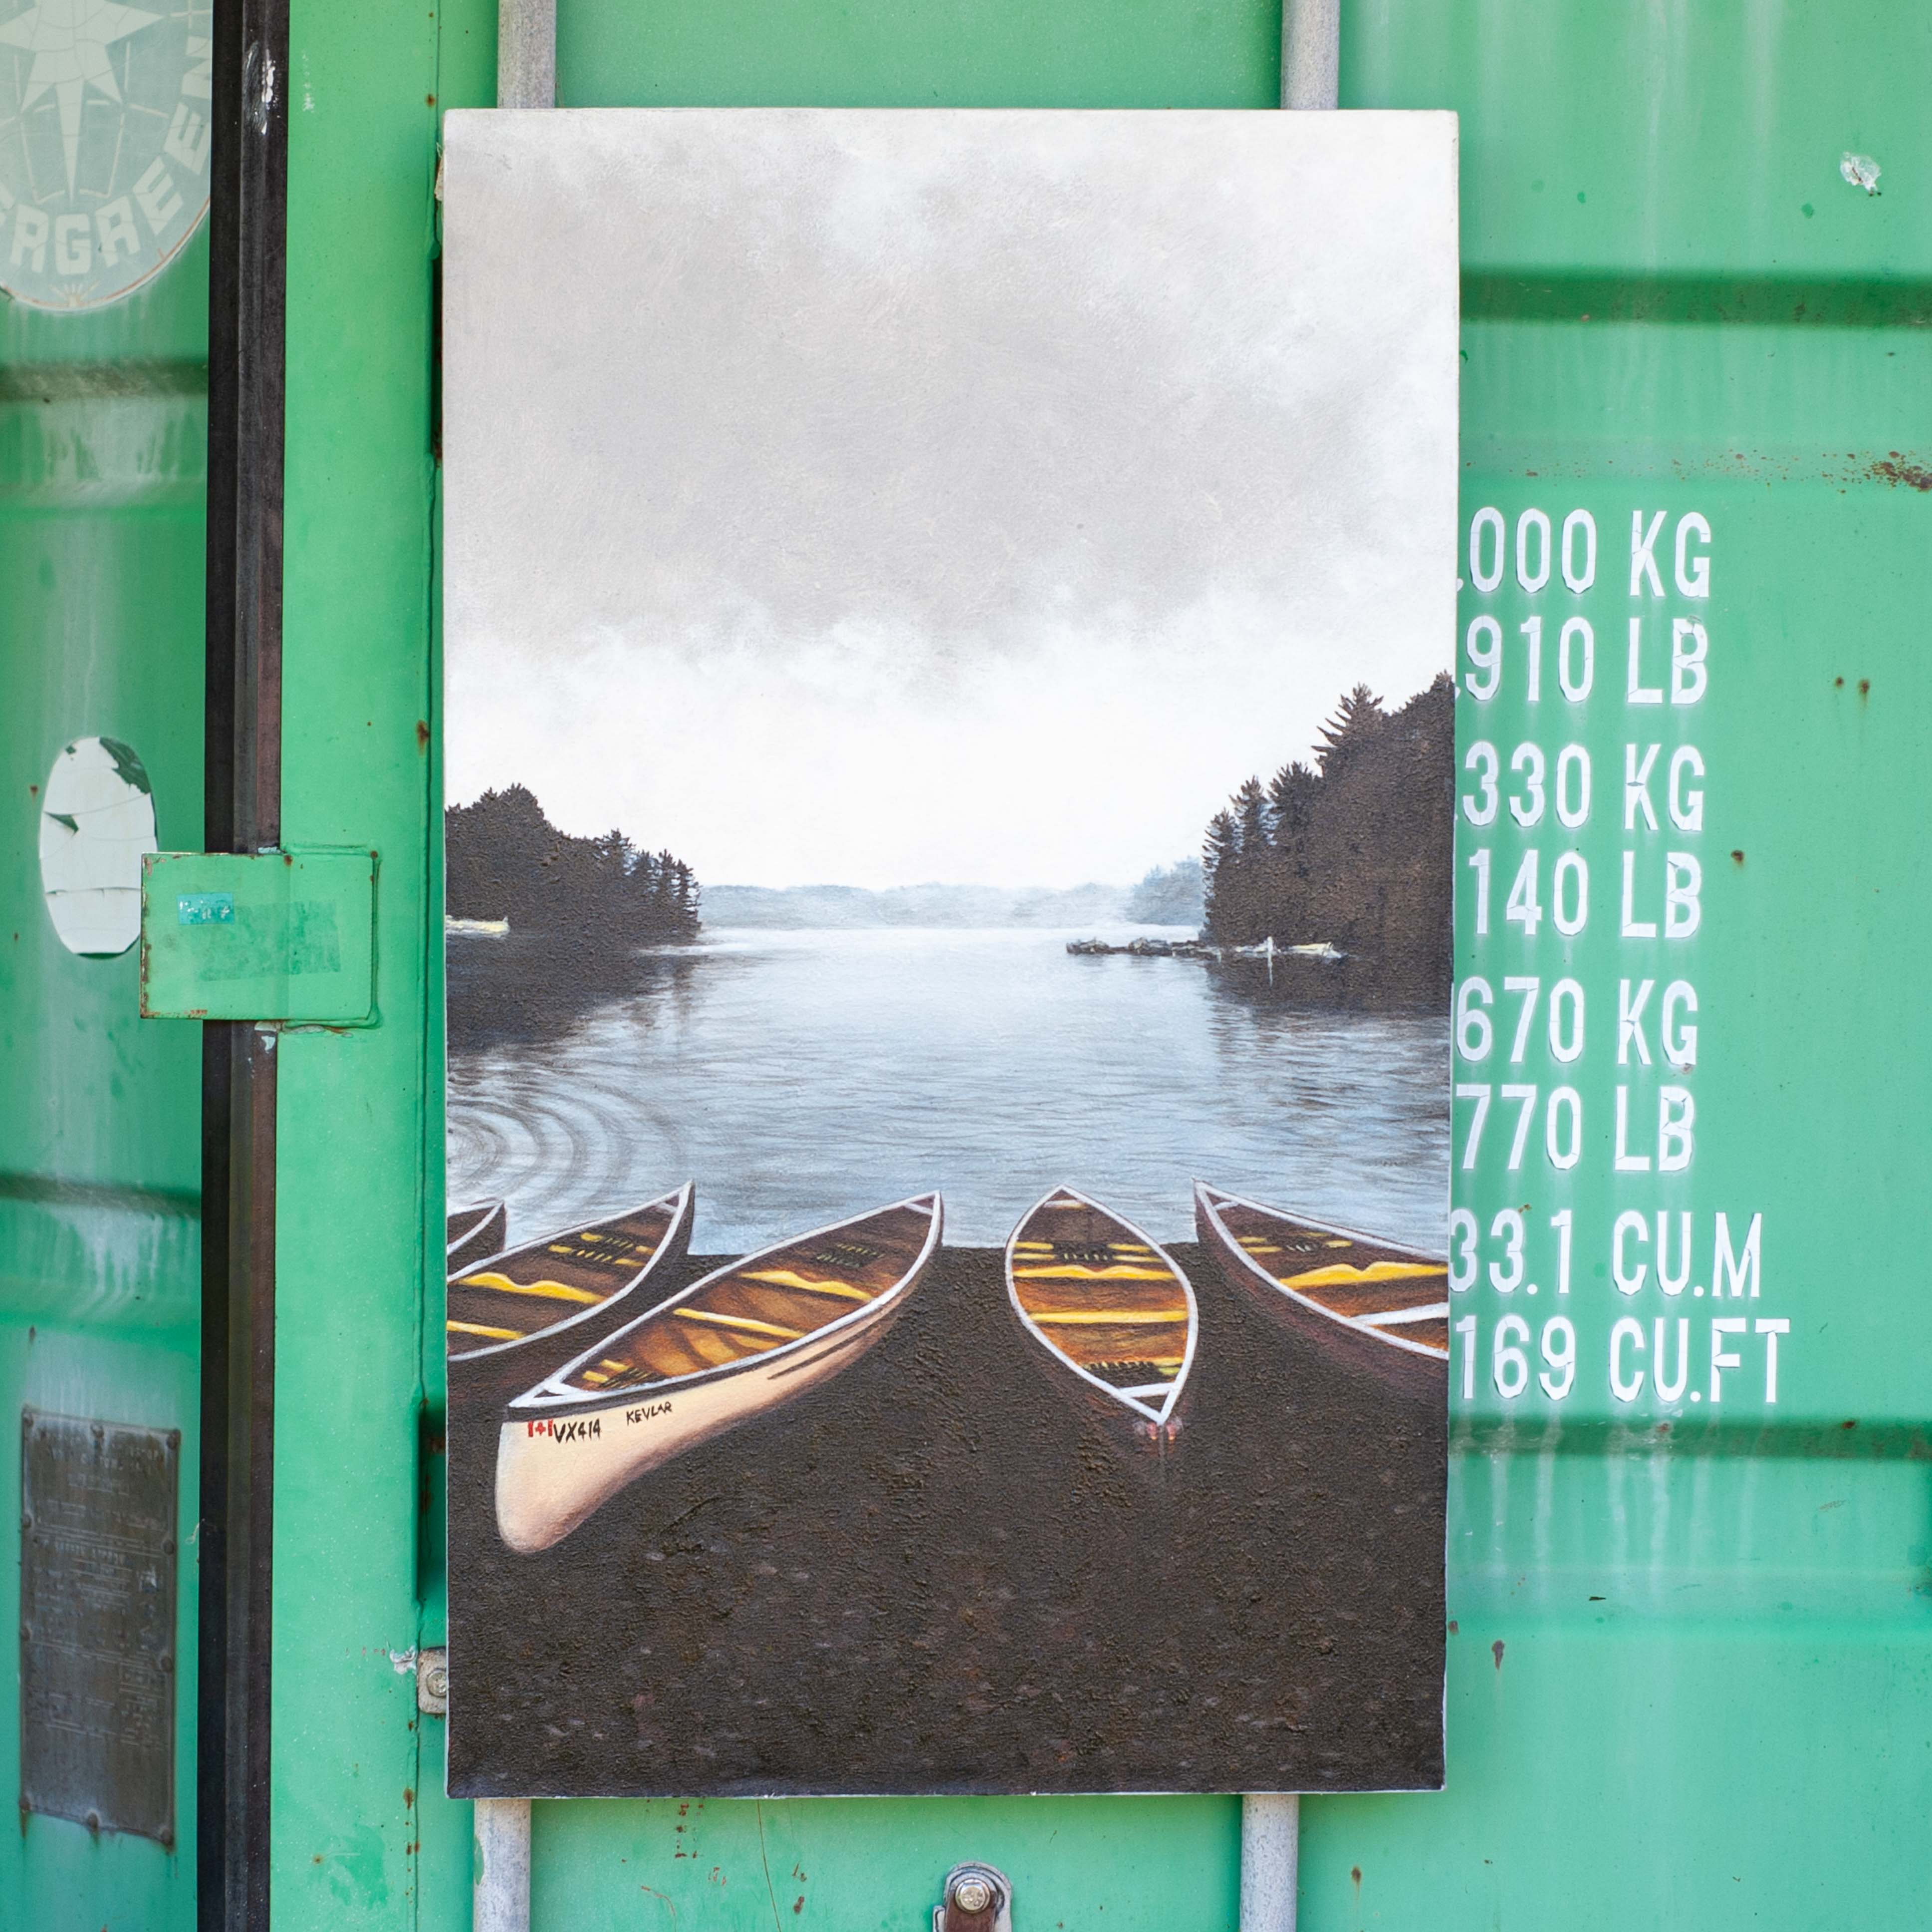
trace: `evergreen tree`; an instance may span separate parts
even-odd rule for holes
[[[1359,683],[1341,699],[1334,716],[1321,727],[1322,747],[1316,756],[1324,778],[1340,776],[1354,760],[1374,742],[1386,720],[1380,702],[1365,684]]]
[[[1204,932],[1211,938],[1218,936],[1226,921],[1226,906],[1231,903],[1235,884],[1234,874],[1238,856],[1238,838],[1234,818],[1225,809],[1210,819],[1204,840],[1202,858],[1204,886]],[[1228,898],[1223,899],[1224,880]]]
[[[1306,833],[1310,824],[1322,775],[1298,760],[1283,766],[1270,783],[1268,797],[1276,844],[1286,848]]]
[[[1271,842],[1272,826],[1268,794],[1258,777],[1251,777],[1237,790],[1233,800],[1240,848],[1244,857],[1258,856]]]

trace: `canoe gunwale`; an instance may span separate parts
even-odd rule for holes
[[[1186,1274],[1161,1245],[1123,1216],[1076,1189],[1065,1186],[1052,1187],[1022,1214],[1005,1244],[1003,1256],[1005,1284],[1010,1304],[1028,1336],[1037,1343],[1054,1363],[1157,1431],[1171,1427],[1184,1394],[1195,1360],[1198,1338],[1198,1306],[1192,1286]],[[1062,1197],[1075,1199],[1119,1226],[1156,1256],[1180,1286],[1186,1306],[1186,1339],[1181,1366],[1168,1388],[1167,1398],[1158,1409],[1099,1378],[1068,1356],[1030,1315],[1020,1301],[1015,1273],[1015,1250],[1022,1234],[1050,1201]]]
[[[463,1253],[494,1222],[500,1224],[500,1232],[491,1238],[500,1239],[507,1234],[506,1203],[502,1197],[494,1197],[446,1214],[446,1275],[450,1277],[478,1265],[506,1250],[487,1249],[472,1260],[462,1260]],[[449,1228],[460,1219],[460,1230],[452,1236]]]
[[[925,1272],[939,1245],[944,1222],[943,1196],[934,1189],[772,1244],[728,1262],[626,1322],[506,1406],[503,1424],[570,1418],[653,1402],[740,1375],[754,1367],[766,1371],[852,1330],[869,1326],[897,1307]],[[762,1259],[902,1208],[924,1208],[929,1202],[929,1227],[918,1252],[891,1285],[861,1306],[774,1349],[650,1384],[590,1394],[564,1387],[570,1376],[607,1352],[638,1324],[670,1312],[698,1294]]]
[[[650,1258],[632,1278],[608,1296],[556,1322],[519,1336],[446,1354],[450,1365],[492,1364],[539,1342],[554,1343],[558,1338],[610,1313],[614,1306],[633,1294],[662,1266],[670,1266],[686,1249],[694,1217],[694,1182],[688,1181],[681,1186],[626,1212],[638,1214],[669,1203],[673,1204],[671,1217],[663,1238]],[[542,1246],[560,1238],[555,1233],[479,1259],[460,1270],[464,1276],[512,1255]]]
[[[505,1208],[503,1197],[493,1197],[447,1211],[446,1216],[446,1246],[452,1249],[464,1244]],[[458,1223],[460,1224],[454,1235],[448,1234],[449,1228]]]
[[[1220,1217],[1217,1203],[1240,1206],[1321,1233],[1335,1235],[1444,1268],[1446,1300],[1448,1258],[1357,1230],[1256,1202],[1196,1180],[1194,1183],[1196,1202],[1217,1238],[1213,1245],[1234,1261],[1262,1286],[1344,1331],[1376,1340],[1399,1352],[1436,1364],[1447,1365],[1448,1349],[1438,1350],[1412,1340],[1360,1317],[1342,1315],[1273,1276],[1232,1234]]]

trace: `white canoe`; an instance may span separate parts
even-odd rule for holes
[[[684,1450],[800,1396],[855,1362],[884,1334],[938,1252],[944,1217],[938,1192],[914,1197],[773,1246],[722,1268],[628,1324],[508,1406],[500,1430],[495,1496],[499,1532],[510,1548],[527,1553],[553,1546],[626,1485]]]

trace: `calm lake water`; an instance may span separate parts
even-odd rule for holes
[[[694,1178],[698,1188],[694,1250],[735,1253],[936,1186],[944,1191],[949,1243],[1002,1245],[1023,1211],[1050,1187],[1070,1184],[1106,1202],[1159,1240],[1190,1239],[1192,1178],[1420,1245],[1443,1245],[1448,1184],[1448,1018],[1311,1010],[1245,994],[1197,961],[1070,957],[1065,943],[1088,929],[721,931],[658,962],[644,989],[586,1004],[543,1036],[452,1046],[448,1072],[448,1195],[452,1204],[499,1194],[508,1200],[513,1240],[599,1217]],[[452,997],[486,1014],[501,988],[530,985],[529,941],[458,934],[450,941]],[[1124,926],[1100,932],[1112,940],[1167,929]]]

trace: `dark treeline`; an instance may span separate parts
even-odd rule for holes
[[[591,839],[566,835],[551,825],[530,790],[518,785],[484,793],[473,805],[448,808],[446,814],[446,905],[451,918],[508,921],[513,934],[569,935],[603,949],[687,940],[699,931],[700,886],[690,868],[668,852],[641,852],[618,830]]]
[[[1447,673],[1393,713],[1360,684],[1343,698],[1323,730],[1313,766],[1291,761],[1267,782],[1250,778],[1210,823],[1204,842],[1205,938],[1222,945],[1255,944],[1271,937],[1280,946],[1328,942],[1382,975],[1432,995],[1446,988],[1450,970],[1453,851],[1454,687]]]

